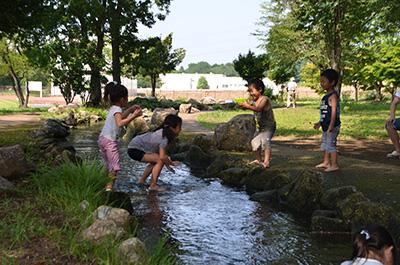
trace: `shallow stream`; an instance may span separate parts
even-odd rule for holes
[[[289,258],[296,260],[298,264],[337,264],[350,255],[351,244],[348,240],[329,238],[319,238],[311,235],[304,221],[285,212],[280,211],[250,200],[245,191],[237,190],[221,185],[218,180],[205,180],[197,178],[191,174],[190,170],[185,164],[176,169],[176,175],[164,170],[160,177],[160,185],[166,187],[167,191],[159,194],[149,193],[135,185],[137,179],[143,171],[145,165],[131,160],[126,153],[126,148],[121,148],[122,171],[115,185],[116,190],[130,193],[136,216],[140,220],[139,237],[152,247],[167,232],[178,247],[177,255],[183,264],[193,265],[200,264],[268,264],[275,260]],[[100,128],[96,126],[88,129],[74,131],[70,138],[73,142],[79,154],[83,156],[90,155],[98,155],[96,142]]]

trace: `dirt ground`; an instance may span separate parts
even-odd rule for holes
[[[12,129],[21,128],[26,128],[35,127],[41,124],[40,115],[40,113],[22,113],[18,114],[0,115],[0,130]]]

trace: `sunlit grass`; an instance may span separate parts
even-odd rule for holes
[[[342,123],[341,130],[341,136],[360,139],[364,138],[379,139],[388,138],[384,126],[389,113],[389,103],[378,103],[365,101],[367,102],[342,102],[341,107],[341,119]],[[287,136],[310,136],[320,134],[320,131],[313,130],[313,124],[319,120],[319,100],[311,101],[299,102],[298,108],[275,108],[274,113],[277,123],[277,130],[276,135]],[[252,113],[248,111],[216,111],[198,115],[198,120],[204,128],[213,129],[219,124],[228,121],[233,117],[239,114]]]

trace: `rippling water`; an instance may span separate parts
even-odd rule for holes
[[[145,165],[131,160],[127,157],[125,148],[121,148],[121,157],[123,168],[115,188],[121,191],[128,192],[131,196],[136,214],[141,223],[139,235],[149,246],[157,242],[161,235],[167,232],[177,244],[179,249],[178,256],[183,264],[268,264],[272,261],[286,257],[295,259],[298,264],[338,264],[350,254],[350,242],[336,239],[321,239],[313,237],[301,222],[296,221],[290,214],[279,212],[257,202],[250,201],[248,196],[244,191],[231,189],[220,184],[218,180],[204,180],[194,177],[185,165],[180,166],[174,174],[164,170],[160,177],[160,184],[167,187],[167,191],[159,194],[149,193],[135,184],[137,179],[143,171]],[[79,153],[84,154],[97,153],[96,140],[98,133],[98,127],[83,131],[75,131],[72,138]]]

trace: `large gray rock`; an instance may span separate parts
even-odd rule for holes
[[[286,200],[287,206],[291,208],[295,211],[302,214],[309,215],[315,210],[319,208],[320,201],[323,191],[323,180],[320,174],[310,171],[304,171],[298,176],[289,184],[290,186]]]
[[[102,205],[95,210],[93,214],[93,219],[96,223],[97,220],[111,220],[115,222],[117,226],[124,228],[128,228],[131,220],[131,216],[130,214],[127,210],[119,208],[115,208],[103,205]]]
[[[219,149],[231,151],[251,151],[251,141],[254,136],[256,129],[256,124],[253,115],[249,114],[242,114],[234,117],[229,122],[218,125],[215,130],[214,137],[216,144]]]
[[[46,136],[56,138],[63,138],[67,137],[70,133],[70,130],[67,124],[63,121],[55,119],[48,119],[47,121],[46,119],[44,126],[44,130],[46,134]]]
[[[192,105],[193,104],[188,103],[190,104],[181,104],[179,107],[179,113],[191,113]]]
[[[125,133],[123,137],[122,137],[125,142],[129,142],[134,136],[148,132],[150,129],[150,128],[145,118],[143,117],[137,117],[131,122],[127,125],[126,133]]]
[[[326,233],[332,233],[345,232],[349,231],[349,228],[347,224],[341,219],[322,216],[316,215],[318,216],[313,216],[311,220],[311,230],[314,232],[325,234]]]
[[[74,114],[73,112],[69,112],[67,117],[65,119],[65,124],[71,127],[76,127],[78,124],[77,119],[76,119]]]
[[[262,202],[277,202],[278,200],[278,190],[274,189],[274,190],[263,191],[254,193],[250,197],[251,200]]]
[[[142,242],[137,238],[131,238],[122,242],[118,249],[118,252],[121,258],[126,262],[130,264],[142,264],[145,256],[146,250],[144,243]]]
[[[213,162],[214,158],[212,155],[206,153],[199,147],[195,145],[191,145],[190,149],[187,151],[186,156],[185,162],[188,163],[191,168],[204,170],[205,171],[209,165]]]
[[[246,170],[242,168],[230,168],[228,169],[223,171],[219,174],[219,178],[221,178],[223,184],[234,187],[240,187],[242,186],[241,181],[247,174],[247,170]]]
[[[209,105],[212,104],[216,104],[217,102],[213,97],[207,96],[200,99],[200,101],[201,104]]]
[[[322,208],[331,210],[335,210],[338,208],[338,204],[350,195],[356,192],[357,191],[355,187],[353,186],[342,186],[344,187],[335,188],[324,191],[324,193],[321,199],[321,204]]]
[[[0,191],[3,190],[9,190],[14,188],[15,187],[13,183],[4,178],[0,176]]]
[[[270,169],[265,169],[261,167],[256,167],[249,171],[247,176],[242,179],[242,185],[245,185],[247,192],[252,193],[259,191],[263,191],[268,190],[277,189],[281,188],[290,183],[291,179],[286,173],[280,170]]]
[[[229,168],[229,165],[227,160],[222,156],[217,156],[211,164],[207,167],[206,174],[208,177],[215,178],[224,170]]]
[[[196,135],[192,140],[191,144],[199,146],[203,151],[207,153],[214,149],[215,149],[215,143],[213,138],[211,135],[199,134],[200,135]]]
[[[151,118],[151,125],[154,127],[159,127],[163,123],[166,116],[170,114],[172,114],[177,115],[178,111],[173,108],[164,109],[162,108],[156,108],[153,112],[153,114]]]
[[[353,217],[354,213],[358,206],[361,202],[369,202],[368,198],[365,197],[363,193],[359,192],[356,192],[346,197],[345,199],[338,203],[338,208],[341,215],[344,220],[349,221]]]
[[[0,148],[0,174],[4,177],[10,179],[18,177],[23,176],[28,173],[31,169],[31,167],[28,163],[26,159],[25,153],[21,145],[13,145],[15,146],[3,147]]]
[[[117,225],[113,220],[96,220],[93,224],[82,232],[82,238],[89,241],[93,244],[98,244],[103,240],[110,237],[114,239],[119,239],[126,235],[127,234],[126,230],[122,227]]]

